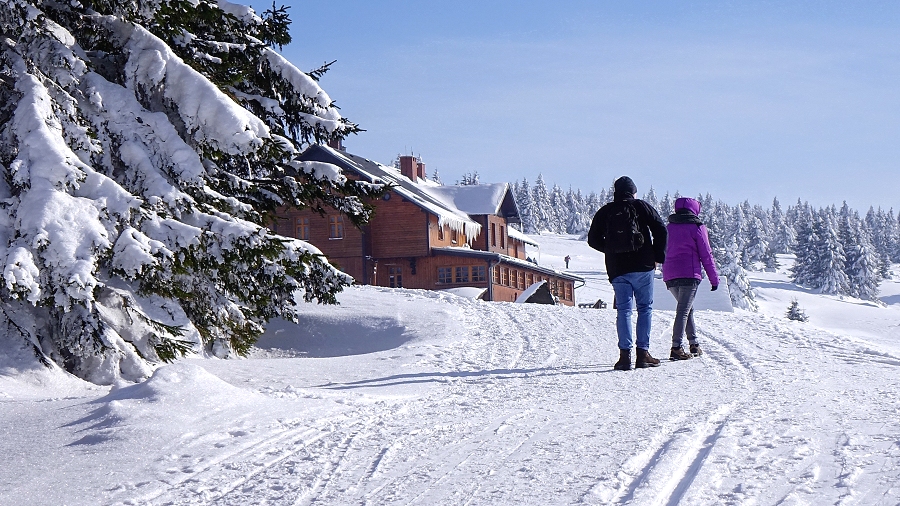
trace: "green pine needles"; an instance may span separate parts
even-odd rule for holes
[[[154,365],[196,352],[222,357],[247,354],[271,318],[296,319],[295,304],[302,302],[336,303],[335,294],[352,281],[307,243],[275,235],[266,227],[279,207],[338,209],[354,224],[366,224],[373,210],[366,202],[385,191],[381,186],[320,174],[293,158],[309,144],[341,139],[361,129],[345,118],[317,82],[330,63],[309,73],[301,72],[274,49],[290,42],[288,9],[274,5],[261,16],[241,5],[205,0],[59,2],[0,0],[0,266],[4,268],[0,292],[0,346],[28,346],[40,360],[98,383],[146,378]]]

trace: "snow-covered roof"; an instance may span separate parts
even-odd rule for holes
[[[358,156],[336,150],[328,146],[312,145],[298,157],[302,161],[317,161],[331,163],[357,174],[369,182],[389,184],[393,186],[392,190],[416,205],[437,216],[440,225],[447,225],[452,229],[464,233],[469,241],[473,240],[481,230],[481,224],[469,217],[467,213],[455,207],[443,198],[431,193],[437,186],[415,183],[405,176],[398,170]]]
[[[330,163],[357,174],[368,182],[392,184],[393,191],[427,211],[437,216],[440,225],[447,225],[452,229],[464,233],[468,241],[473,240],[481,230],[482,225],[471,217],[481,215],[497,215],[506,218],[508,223],[520,223],[518,208],[509,183],[503,183],[451,186],[441,186],[429,181],[414,182],[402,174],[398,169],[380,164],[376,162],[322,145],[313,145],[300,155],[299,160]],[[528,244],[539,245],[514,229],[508,229],[510,237]]]
[[[508,183],[495,183],[493,184],[486,184],[451,186],[439,186],[429,187],[429,192],[441,198],[448,204],[470,215],[498,215],[507,218],[508,222],[519,223],[518,209]]]
[[[518,240],[526,244],[532,245],[536,247],[540,247],[540,244],[523,233],[511,227],[507,227],[507,234],[510,238]]]

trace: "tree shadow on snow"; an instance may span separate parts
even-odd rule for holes
[[[818,294],[817,290],[803,287],[794,283],[787,281],[763,281],[753,280],[751,283],[752,288],[770,289],[775,289],[800,292],[810,294]]]
[[[414,337],[406,328],[393,319],[370,319],[355,321],[315,315],[302,317],[299,324],[279,320],[271,323],[255,345],[259,349],[285,355],[312,358],[325,358],[366,354],[393,349],[403,345]]]
[[[331,383],[315,386],[319,388],[324,388],[338,390],[392,386],[433,382],[438,383],[445,383],[454,378],[488,379],[492,380],[522,378],[536,378],[557,376],[578,375],[615,372],[610,365],[582,365],[575,366],[511,369],[501,369],[474,371],[451,371],[445,372],[400,374],[379,378],[343,383]]]
[[[900,304],[900,294],[896,294],[898,295],[884,296],[886,297],[879,297],[880,301],[887,305]]]

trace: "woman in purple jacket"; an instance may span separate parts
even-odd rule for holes
[[[701,265],[705,270],[714,292],[718,287],[719,279],[713,259],[706,226],[702,222],[699,217],[701,205],[697,200],[690,198],[678,198],[675,203],[675,213],[669,216],[667,228],[668,240],[663,271],[663,278],[669,290],[677,301],[670,360],[684,360],[702,354],[697,338],[693,315],[693,302],[702,277]],[[685,332],[687,333],[690,354],[685,353],[682,347]]]

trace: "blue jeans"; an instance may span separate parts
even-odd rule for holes
[[[632,329],[632,318],[633,306],[636,302],[638,316],[636,329],[637,339],[636,347],[640,349],[649,350],[653,297],[654,270],[643,272],[634,272],[621,275],[611,281],[614,291],[617,310],[617,317],[616,324],[620,350],[630,350],[635,344],[635,338]]]

